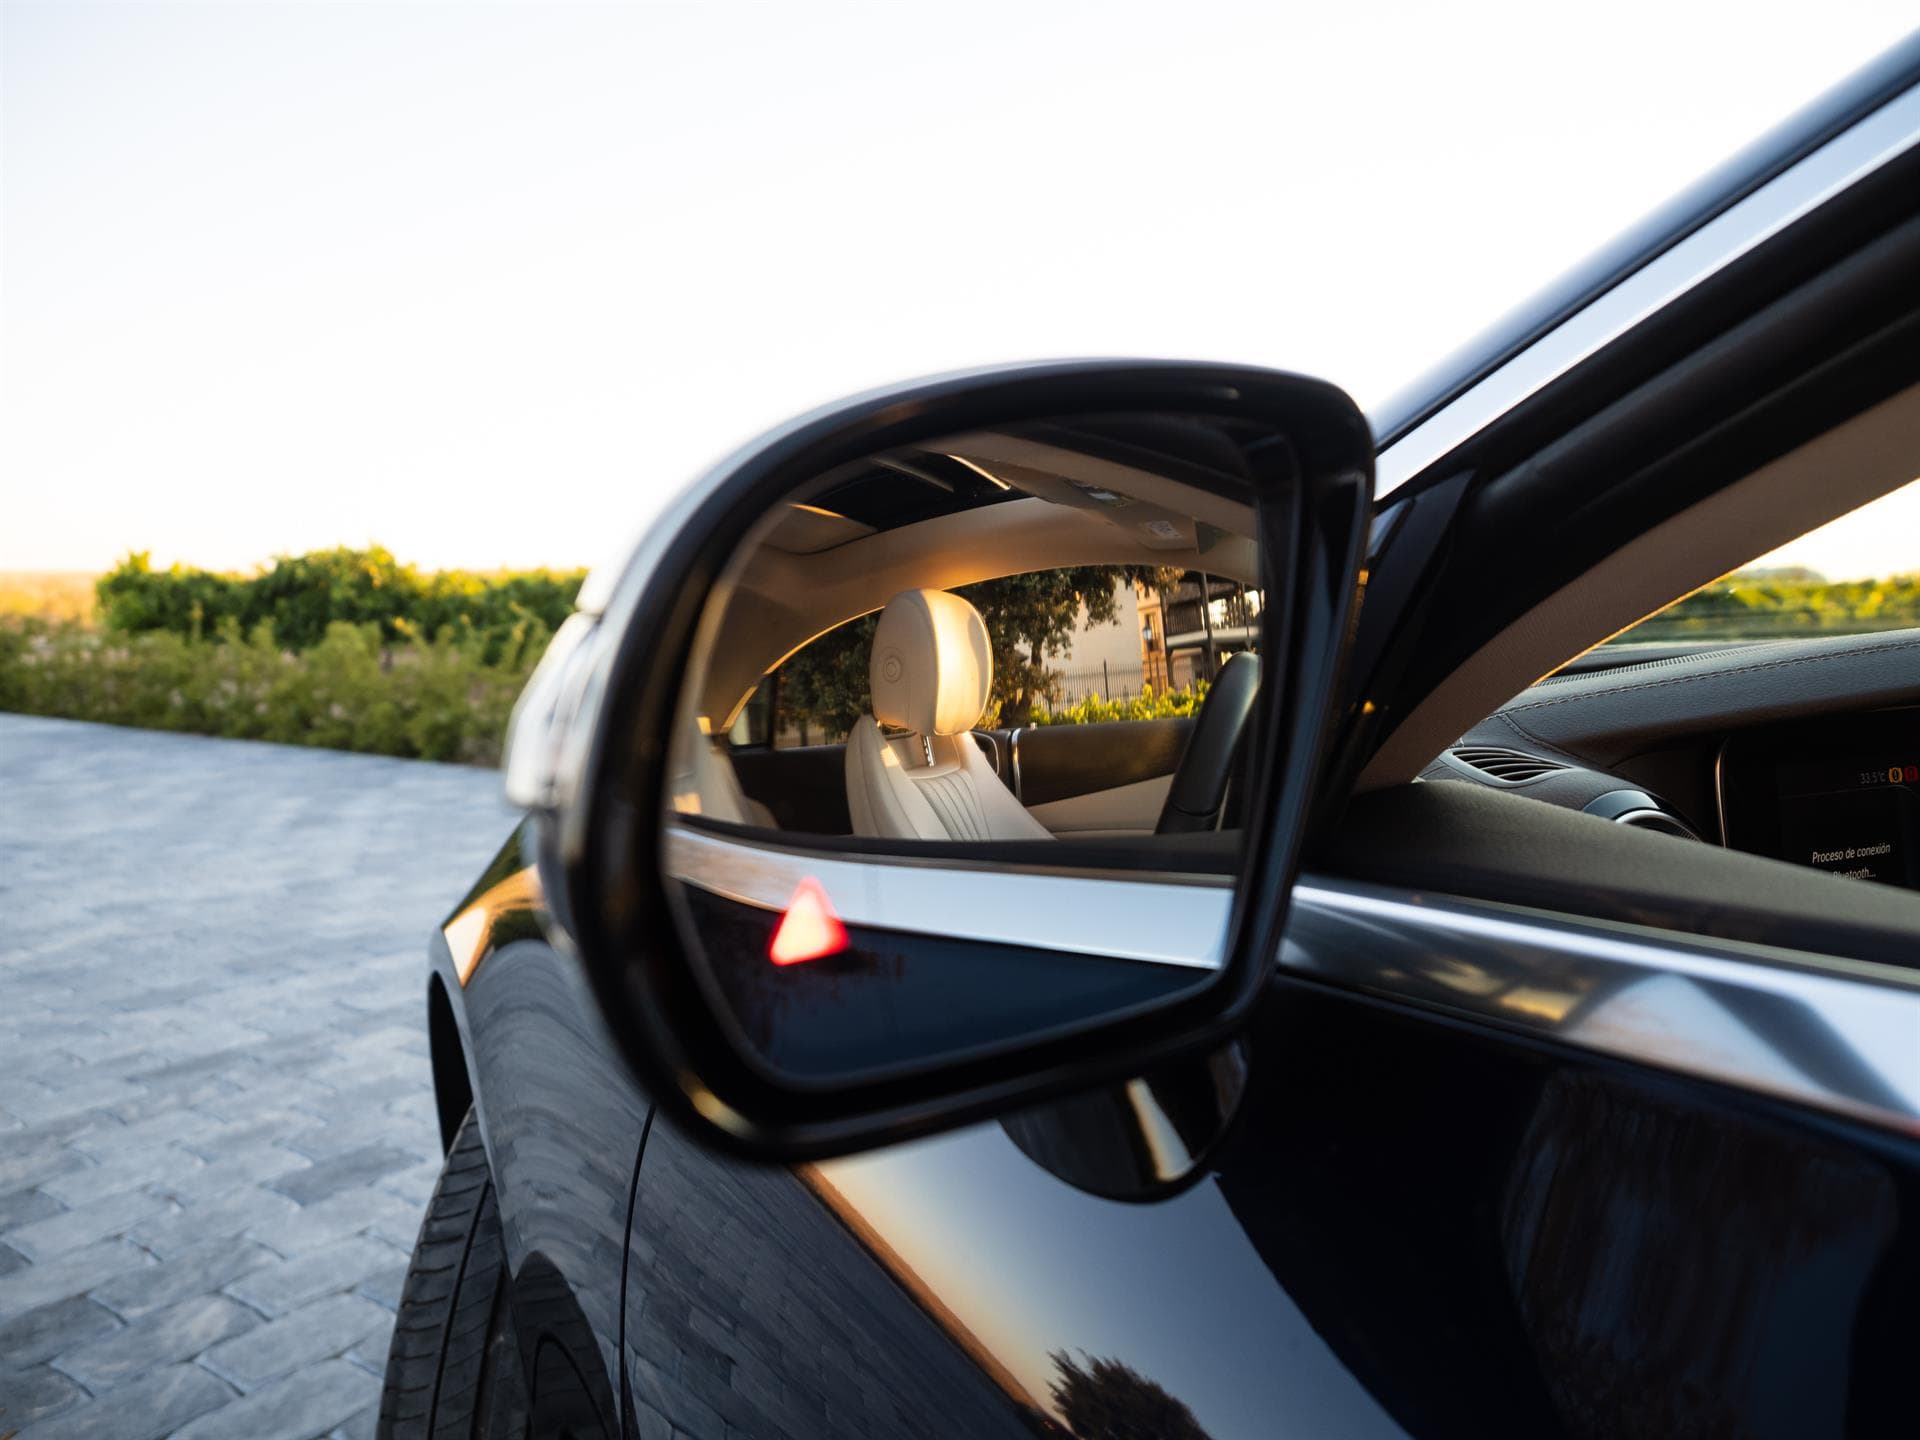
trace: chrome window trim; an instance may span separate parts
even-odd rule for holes
[[[731,900],[769,910],[784,910],[803,880],[814,880],[825,890],[842,922],[899,931],[1210,970],[1221,968],[1234,893],[1232,877],[1211,874],[1079,871],[926,857],[848,855],[669,824],[664,832],[666,874]]]
[[[1280,963],[1288,971],[1512,1029],[1572,1046],[1790,1101],[1920,1137],[1920,972],[1733,941],[1305,876],[1296,889]]]
[[[1659,255],[1575,313],[1380,452],[1376,467],[1376,498],[1386,496],[1540,390],[1668,304],[1920,141],[1920,89],[1910,89],[1894,98]]]
[[[1296,887],[1279,965],[1292,974],[1864,1121],[1920,1139],[1920,970],[1502,905],[1305,875]],[[848,856],[670,823],[666,832],[669,872],[714,893],[768,909],[782,909],[803,878],[817,879],[849,923],[1203,969],[1219,968],[1233,891],[1223,876],[1073,872],[892,856]]]

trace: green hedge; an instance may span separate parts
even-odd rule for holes
[[[1198,680],[1182,688],[1157,691],[1148,685],[1141,696],[1114,701],[1091,695],[1059,711],[1034,711],[1029,724],[1050,725],[1156,719],[1196,714],[1207,693],[1207,681]]]
[[[268,624],[281,647],[302,652],[320,644],[333,624],[374,625],[387,643],[431,639],[450,627],[479,636],[484,663],[495,663],[520,627],[532,621],[551,633],[571,611],[586,572],[538,570],[489,574],[466,571],[425,572],[399,562],[383,547],[360,550],[342,548],[276,558],[269,568],[251,578],[178,566],[155,571],[147,553],[133,553],[96,582],[97,617],[110,630],[126,634],[168,633],[184,639],[218,638],[234,626],[245,636]]]
[[[272,626],[262,625],[246,636],[230,618],[212,638],[187,638],[161,629],[130,636],[37,621],[0,626],[0,710],[143,727],[483,765],[497,764],[511,708],[549,637],[545,625],[525,619],[503,634],[483,635],[471,627],[447,628],[433,639],[389,643],[378,624],[330,623],[316,643],[300,651],[283,649]]]
[[[1900,575],[1871,580],[1835,582],[1814,579],[1736,573],[1686,597],[1613,639],[1633,642],[1750,640],[1861,633],[1920,626],[1920,575]]]

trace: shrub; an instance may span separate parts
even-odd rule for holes
[[[1156,691],[1149,685],[1141,695],[1116,701],[1092,695],[1060,711],[1036,711],[1029,722],[1034,725],[1050,725],[1156,719],[1196,714],[1208,689],[1206,680],[1197,680],[1182,688]]]
[[[511,708],[549,636],[545,626],[528,618],[503,637],[487,637],[471,627],[446,627],[434,639],[387,644],[377,623],[330,622],[316,644],[303,651],[284,649],[268,624],[245,634],[230,616],[213,637],[192,638],[161,630],[129,635],[35,621],[0,626],[0,709],[124,725],[476,764],[497,764]]]
[[[383,547],[360,550],[343,548],[277,557],[269,568],[252,577],[223,574],[176,565],[165,571],[153,570],[148,552],[133,553],[95,583],[99,616],[108,629],[127,634],[168,633],[185,639],[220,638],[231,621],[247,636],[269,623],[280,646],[303,652],[321,644],[333,624],[374,625],[385,642],[432,638],[448,628],[465,628],[480,636],[485,662],[494,663],[520,626],[532,621],[551,633],[570,612],[586,572],[538,570],[492,574],[464,571],[425,572],[399,562]]]

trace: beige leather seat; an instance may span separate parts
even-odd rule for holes
[[[764,828],[779,828],[766,805],[746,795],[728,756],[725,739],[708,735],[698,728],[689,728],[674,751],[670,779],[673,807],[682,813],[703,815],[711,819]]]
[[[869,663],[873,713],[856,720],[846,748],[847,798],[856,835],[925,840],[1020,840],[1052,838],[1005,787],[969,732],[987,707],[992,681],[992,651],[982,618],[968,602],[945,591],[925,589],[902,592],[887,603],[875,632]],[[909,732],[889,738],[880,725]]]

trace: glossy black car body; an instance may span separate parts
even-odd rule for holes
[[[1435,873],[1353,836],[1471,825],[1486,803],[1548,850],[1572,816],[1478,786],[1372,797],[1307,866],[1283,952],[1242,1047],[1247,1098],[1179,1193],[1136,1204],[1095,1197],[1033,1158],[1051,1134],[1063,1155],[1099,1124],[1099,1096],[820,1166],[772,1169],[714,1157],[657,1118],[604,1031],[578,962],[542,928],[540,883],[517,834],[434,939],[428,1010],[444,1132],[473,1106],[494,1172],[536,1433],[615,1436],[1368,1435],[1912,1435],[1920,1421],[1909,1381],[1920,1321],[1920,1108],[1875,1073],[1836,1017],[1869,985],[1899,1017],[1920,1016],[1920,988],[1887,961],[1899,917],[1860,916],[1861,950],[1834,939],[1852,982],[1759,960],[1756,943],[1809,946],[1790,914],[1733,906],[1710,926],[1692,898],[1636,871],[1645,837],[1604,831],[1579,891],[1482,862]],[[1382,473],[1406,482],[1384,497],[1338,777],[1360,777],[1419,698],[1558,578],[1752,467],[1920,378],[1914,258],[1920,199],[1912,114],[1897,145],[1702,272],[1649,318],[1626,297],[1617,329],[1553,359],[1566,325],[1589,323],[1651,267],[1920,93],[1920,52],[1909,46],[1440,380],[1385,427]],[[1648,973],[1685,977],[1687,1008],[1664,1009],[1666,990],[1621,1009],[1623,991]],[[1727,1024],[1661,1050],[1655,1037],[1708,1012]],[[1493,594],[1485,560],[1512,551],[1517,526],[1531,538]],[[1682,820],[1711,836],[1715,822],[1672,795]]]

